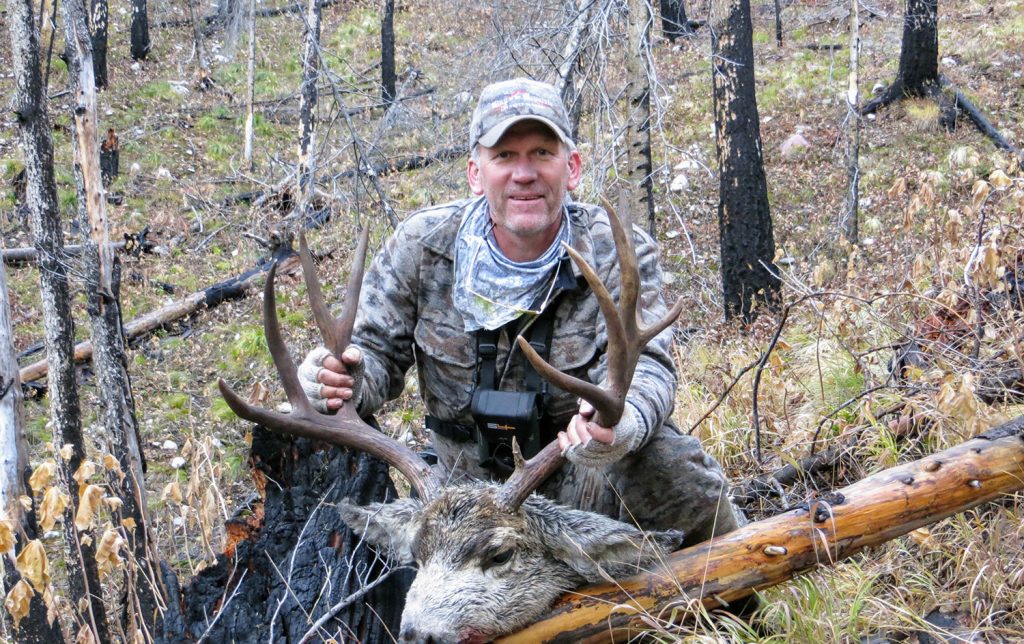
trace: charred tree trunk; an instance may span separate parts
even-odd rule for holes
[[[841,214],[840,233],[850,244],[857,244],[859,240],[859,155],[860,137],[859,80],[859,54],[860,46],[859,13],[859,0],[851,0],[850,31],[850,64],[847,99],[847,138],[846,145],[847,193]]]
[[[629,81],[626,91],[628,115],[626,127],[627,167],[628,190],[630,195],[628,212],[632,215],[633,223],[639,223],[640,217],[646,217],[646,229],[653,237],[656,227],[653,188],[653,167],[650,132],[650,26],[652,15],[647,0],[630,0],[628,7],[628,38],[627,69]]]
[[[14,539],[13,550],[4,553],[2,586],[7,592],[5,604],[8,623],[2,630],[8,637],[16,633],[15,641],[27,644],[61,643],[63,638],[58,624],[49,624],[47,620],[47,608],[40,593],[35,592],[17,569],[17,559],[31,542],[40,537],[34,509],[26,510],[21,503],[21,497],[32,497],[25,480],[30,472],[24,430],[21,385],[14,345],[5,269],[0,263],[0,523],[0,531],[7,531]],[[22,28],[31,24],[30,4],[22,0],[14,0],[8,3],[8,19],[19,21]]]
[[[9,0],[12,10],[12,51],[18,90],[15,111],[18,117],[26,168],[26,205],[39,259],[40,290],[44,319],[46,352],[51,368],[50,416],[55,445],[70,446],[70,452],[55,451],[59,484],[69,493],[70,501],[63,514],[65,558],[67,562],[70,605],[81,612],[81,620],[99,641],[108,641],[108,630],[93,546],[80,540],[74,521],[79,504],[73,477],[85,456],[79,397],[71,358],[74,332],[66,263],[61,253],[64,246],[54,174],[53,146],[43,87],[39,77],[40,64],[37,40],[27,32],[33,32],[28,6],[18,7],[24,0]],[[81,0],[69,0],[63,4],[68,50],[90,46]],[[92,91],[92,62],[90,57],[86,65]]]
[[[906,0],[903,32],[899,65],[895,80],[882,94],[865,105],[863,110],[864,114],[871,113],[888,104],[901,99],[906,96],[936,96],[939,89],[938,62],[937,0]]]
[[[302,78],[300,108],[300,130],[299,134],[296,211],[299,215],[304,215],[310,204],[315,185],[316,151],[316,141],[315,137],[316,123],[315,109],[318,99],[317,85],[319,76],[320,62],[319,52],[321,9],[317,0],[309,0],[304,18],[304,45],[302,55]]]
[[[384,0],[383,12],[381,24],[381,67],[382,87],[381,100],[385,107],[390,106],[397,97],[396,92],[395,38],[394,27],[394,0]]]
[[[713,0],[711,7],[713,92],[720,185],[718,209],[721,253],[720,260],[726,320],[738,317],[750,322],[755,316],[757,304],[778,307],[781,287],[779,278],[775,276],[773,228],[770,215],[756,100],[750,0]]]
[[[200,89],[205,89],[211,84],[212,80],[209,64],[206,54],[201,19],[198,9],[199,0],[186,0],[193,33],[193,45],[195,49],[196,58],[198,66],[197,75],[197,84]]]
[[[258,427],[254,430],[251,456],[254,476],[260,497],[247,518],[234,520],[228,525],[229,545],[215,566],[203,570],[183,591],[186,631],[182,635],[190,641],[205,634],[205,641],[251,643],[277,642],[326,641],[333,637],[337,641],[379,642],[392,641],[391,633],[397,633],[412,570],[391,570],[343,524],[333,505],[346,496],[361,504],[395,498],[386,465],[372,457],[314,443],[306,439],[288,439]],[[315,628],[310,625],[323,620],[323,624]]]
[[[781,4],[780,0],[774,0],[775,29],[776,43],[779,48],[783,45],[783,34],[781,14]]]
[[[723,602],[735,602],[759,589],[779,584],[800,573],[843,560],[868,547],[877,545],[988,501],[1024,489],[1024,416],[959,445],[908,464],[891,468],[777,516],[749,524],[723,536],[669,555],[663,568],[616,583],[589,586],[565,595],[542,620],[500,642],[595,642],[626,641],[644,632],[644,615],[667,615],[682,597],[701,602],[706,609],[722,608]]]
[[[91,0],[89,23],[91,30],[91,39],[93,54],[92,58],[94,73],[94,77],[96,89],[105,89],[108,84],[107,51],[109,11],[107,0]]]
[[[133,551],[125,570],[125,608],[122,612],[122,630],[130,640],[135,640],[145,632],[152,633],[158,617],[156,551],[148,533],[142,458],[134,403],[124,350],[124,341],[118,298],[119,265],[115,264],[110,246],[105,194],[102,179],[96,96],[91,83],[89,42],[82,39],[74,40],[76,29],[74,5],[78,0],[64,0],[65,18],[70,55],[68,61],[74,84],[76,101],[73,108],[75,163],[75,172],[78,185],[80,222],[87,235],[84,240],[82,258],[87,310],[91,321],[94,358],[102,403],[107,453],[113,454],[118,462],[118,472],[110,474],[110,488],[116,491],[123,505],[115,513],[117,529]]]
[[[671,42],[675,42],[676,38],[692,35],[694,31],[688,20],[683,0],[660,0],[660,6],[662,26],[662,32]]]
[[[130,33],[130,55],[133,60],[144,60],[151,48],[147,7],[147,0],[131,0],[132,10]]]

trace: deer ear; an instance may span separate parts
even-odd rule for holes
[[[665,531],[645,532],[631,525],[594,513],[577,510],[559,505],[535,495],[529,498],[523,505],[546,547],[553,556],[571,567],[588,582],[608,581],[609,577],[619,578],[635,574],[658,563],[663,555],[680,547],[685,535],[680,531]]]
[[[423,506],[419,499],[403,498],[387,503],[375,503],[360,507],[346,498],[339,502],[337,507],[342,520],[368,543],[375,548],[388,554],[402,564],[412,563],[415,559],[412,553],[412,544],[418,528],[418,518]]]

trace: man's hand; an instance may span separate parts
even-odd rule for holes
[[[613,428],[604,427],[593,422],[595,410],[587,401],[581,401],[579,413],[572,418],[566,430],[558,433],[558,441],[563,454],[573,463],[590,467],[602,467],[616,462],[634,449],[639,443],[643,433],[643,420],[635,407],[627,403],[619,423]]]
[[[350,346],[341,354],[341,361],[335,357],[324,347],[319,347],[311,351],[298,369],[298,376],[304,392],[315,408],[322,412],[338,410],[348,401],[357,405],[361,397],[363,366],[361,352],[358,347]]]

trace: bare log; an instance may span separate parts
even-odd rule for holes
[[[127,235],[124,241],[113,242],[108,245],[112,254],[117,251],[127,252],[135,254],[152,251],[154,244],[145,238],[149,231],[148,226],[135,236]],[[2,260],[4,264],[15,266],[35,262],[38,258],[38,250],[35,246],[6,249],[2,250]],[[74,257],[80,255],[83,249],[82,245],[76,244],[64,246],[61,254],[65,257]]]
[[[692,601],[712,610],[750,595],[754,590],[773,586],[821,565],[831,565],[858,552],[983,503],[1024,489],[1024,415],[959,445],[924,458],[877,473],[818,500],[763,521],[756,522],[708,542],[671,554],[662,568],[617,583],[589,586],[565,595],[544,619],[500,642],[602,642],[627,639],[644,630],[640,615],[663,615]]]
[[[262,262],[256,267],[242,274],[204,289],[129,322],[124,325],[125,337],[129,342],[167,324],[191,314],[202,308],[211,308],[226,300],[240,297],[250,290],[261,284],[269,267],[273,263],[273,259]],[[48,372],[48,361],[43,359],[20,369],[20,380],[24,383],[44,377]],[[91,341],[83,341],[74,347],[74,362],[82,362],[92,359],[93,347]],[[296,269],[299,263],[298,258],[289,248],[279,256],[282,260],[278,272],[290,272]]]

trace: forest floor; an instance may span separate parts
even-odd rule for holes
[[[999,151],[964,119],[952,133],[940,126],[934,102],[909,98],[862,120],[860,204],[862,238],[855,248],[836,248],[836,223],[846,191],[845,144],[849,41],[846,2],[784,2],[784,44],[775,45],[772,2],[753,7],[758,103],[777,255],[787,302],[795,303],[761,379],[758,402],[763,463],[755,457],[752,371],[732,381],[766,349],[780,318],[765,312],[752,327],[722,323],[718,254],[716,165],[707,28],[675,44],[654,30],[656,204],[666,290],[688,302],[677,328],[680,383],[674,418],[700,438],[736,483],[776,468],[825,445],[848,444],[851,458],[830,475],[786,489],[786,496],[746,510],[758,519],[820,491],[953,444],[1024,412],[1022,397],[985,403],[976,388],[991,369],[1024,365],[1021,302],[1006,291],[1024,282],[1024,175],[1012,155]],[[128,59],[126,9],[111,11],[110,88],[99,94],[101,129],[114,128],[120,139],[120,175],[108,189],[120,199],[107,207],[114,239],[147,229],[153,253],[122,257],[124,321],[247,270],[266,255],[271,232],[288,227],[289,199],[281,190],[295,166],[302,25],[299,13],[257,20],[255,168],[242,164],[246,53],[244,29],[233,45],[222,28],[206,39],[214,87],[200,87],[191,27],[158,27],[157,22],[185,18],[182,2],[152,7],[154,49],[141,64]],[[372,164],[463,145],[475,97],[486,81],[529,73],[550,80],[566,17],[556,3],[400,2],[395,27],[401,103],[389,111],[371,107],[346,118],[343,110],[379,103],[379,2],[348,0],[324,9],[318,166],[319,204],[333,213],[326,226],[308,233],[313,250],[329,254],[320,265],[326,294],[343,290],[356,228],[367,221],[375,249],[391,230],[373,186],[352,179],[354,132]],[[919,530],[852,559],[766,591],[760,636],[737,624],[662,629],[664,639],[851,642],[873,637],[912,641],[1023,641],[1024,633],[1024,495],[1017,494]],[[186,579],[208,565],[224,546],[224,521],[245,508],[255,494],[247,463],[250,427],[233,416],[216,391],[219,376],[261,404],[276,405],[282,394],[263,339],[260,297],[255,293],[169,325],[131,345],[130,369],[148,467],[146,485],[154,529],[165,559]],[[940,70],[975,102],[1010,142],[1024,146],[1024,1],[952,0],[940,2]],[[612,189],[621,151],[613,109],[623,86],[621,20],[613,18],[586,74],[584,113],[578,138],[588,171],[576,197],[587,202]],[[462,157],[378,178],[399,219],[418,208],[467,195]],[[903,3],[881,0],[862,12],[861,97],[894,79],[900,44]],[[59,194],[69,233],[76,204],[65,65],[54,55],[49,78]],[[31,245],[27,223],[18,212],[14,179],[22,166],[14,116],[6,111],[0,130],[0,224],[5,249]],[[18,351],[35,347],[43,337],[36,268],[7,266]],[[317,343],[300,280],[279,278],[278,306],[293,354],[299,357]],[[414,442],[423,440],[415,376],[410,373],[405,393],[380,417],[385,430]],[[94,379],[85,365],[80,370],[86,431],[98,462],[105,451]],[[33,463],[46,459],[51,439],[45,399],[25,402]],[[896,348],[914,337],[928,359],[906,370],[902,386],[889,375]],[[276,189],[278,196],[255,207],[238,196]],[[691,20],[706,18],[706,3],[688,5]],[[10,75],[0,73],[0,95],[14,91]],[[87,337],[84,309],[79,302],[78,336]],[[0,66],[10,68],[10,50],[2,47]]]

